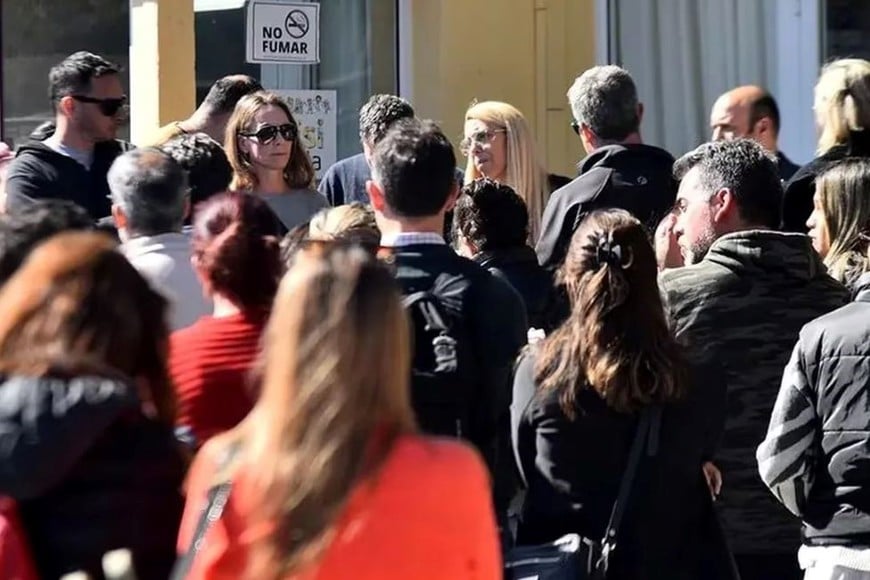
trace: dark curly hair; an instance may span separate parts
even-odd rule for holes
[[[463,236],[476,247],[478,251],[487,251],[514,248],[525,245],[528,237],[529,223],[529,214],[525,203],[511,187],[487,178],[479,178],[464,186],[454,209],[454,232]]]
[[[361,140],[373,146],[382,140],[391,126],[398,120],[415,117],[415,112],[409,102],[397,96],[385,94],[373,95],[361,108],[359,117],[360,135]]]

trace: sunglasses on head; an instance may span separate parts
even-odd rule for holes
[[[126,96],[118,98],[106,98],[102,99],[80,95],[72,95],[72,98],[78,102],[96,104],[102,114],[108,117],[115,116],[124,106],[127,100]]]
[[[280,135],[286,141],[293,142],[297,136],[297,126],[291,123],[287,123],[279,126],[273,125],[265,125],[255,132],[243,132],[239,134],[242,136],[256,139],[259,143],[267,144],[272,142]]]

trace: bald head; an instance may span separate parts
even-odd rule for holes
[[[749,138],[758,142],[766,149],[774,153],[778,151],[777,141],[780,125],[779,111],[775,99],[765,90],[753,84],[736,88],[721,95],[714,104],[711,113],[710,124],[712,132],[712,140],[727,140],[739,138]]]

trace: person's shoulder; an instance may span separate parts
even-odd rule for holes
[[[404,435],[397,440],[394,447],[392,460],[415,478],[430,480],[436,479],[443,482],[444,480],[483,479],[487,478],[485,465],[477,450],[455,439],[432,437],[417,435]]]
[[[659,273],[658,279],[660,288],[664,291],[670,293],[677,293],[688,290],[695,290],[702,292],[718,285],[727,272],[718,265],[708,260],[703,260],[696,264],[674,268],[666,269]]]
[[[859,301],[855,301],[818,317],[805,324],[800,332],[801,343],[812,346],[808,350],[816,351],[820,349],[822,353],[840,350],[844,345],[853,347],[866,344],[870,336],[870,303]],[[870,355],[870,349],[861,348],[856,354]]]

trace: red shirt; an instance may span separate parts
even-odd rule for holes
[[[252,391],[249,375],[260,349],[260,338],[267,319],[267,313],[244,312],[239,314],[217,318],[207,315],[188,327],[171,334],[169,368],[178,399],[178,426],[190,426],[200,445],[214,435],[232,428],[242,420],[251,409],[256,398]]]
[[[444,580],[501,580],[502,574],[499,542],[487,470],[476,451],[459,442],[407,435],[398,439],[377,475],[365,482],[358,483],[336,525],[336,534],[319,562],[293,576],[293,580]],[[270,532],[272,525],[249,518],[252,507],[248,491],[250,482],[245,473],[236,473],[224,512],[208,531],[202,549],[196,556],[188,578],[192,580],[236,580],[245,576],[249,546],[254,539]],[[187,500],[179,534],[178,549],[182,554],[187,551],[206,503],[206,498],[215,476],[215,448],[207,446],[198,455],[188,475]]]

